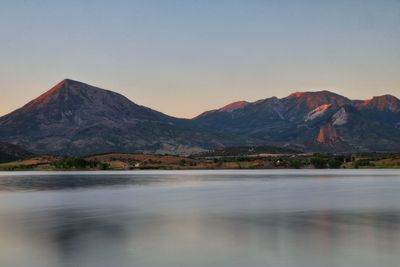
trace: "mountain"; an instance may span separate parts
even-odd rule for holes
[[[29,152],[15,145],[7,143],[1,142],[0,143],[0,163],[9,162],[27,158],[28,157],[33,155]]]
[[[138,105],[118,93],[102,89],[83,83],[67,79],[61,82],[45,93],[14,112],[0,118],[0,140],[16,144],[33,152],[42,153],[77,155],[111,152],[115,151],[124,152],[142,151],[147,152],[188,154],[194,152],[199,152],[212,147],[219,147],[225,145],[227,140],[195,128],[190,121],[171,117],[146,107]]]
[[[393,96],[387,95],[375,97],[369,100],[351,100],[343,96],[327,91],[319,91],[317,92],[297,92],[281,99],[273,97],[251,103],[247,102],[232,109],[227,110],[223,108],[206,112],[194,118],[198,125],[222,133],[233,133],[256,144],[265,144],[282,146],[300,149],[307,151],[323,151],[338,152],[361,151],[400,151],[400,100]]]
[[[227,147],[248,147],[267,146],[306,151],[337,152],[368,151],[400,151],[400,100],[390,95],[377,96],[369,100],[353,100],[328,91],[308,92],[297,92],[283,98],[272,97],[253,102],[238,101],[217,109],[205,112],[190,120],[175,118],[134,103],[120,94],[76,81],[65,79],[45,93],[14,112],[0,118],[0,141],[15,144],[22,148],[35,153],[79,155],[114,152],[149,152],[187,155]]]

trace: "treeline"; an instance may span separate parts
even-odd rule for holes
[[[216,167],[221,167],[228,163],[233,162],[241,163],[250,162],[257,162],[257,164],[247,165],[243,164],[240,166],[248,166],[244,168],[282,168],[293,169],[308,168],[323,169],[327,168],[334,169],[345,167],[344,163],[351,161],[351,156],[345,155],[319,154],[318,153],[309,155],[300,154],[273,156],[264,157],[260,156],[255,157],[245,156],[240,156],[234,157],[230,156],[226,157],[216,157],[212,159]]]
[[[288,148],[271,146],[265,145],[260,146],[249,146],[251,147],[246,146],[230,147],[223,148],[201,153],[194,155],[196,157],[204,157],[225,156],[232,156],[232,157],[252,155],[261,154],[297,154],[301,152],[299,151]]]
[[[124,169],[128,170],[135,169],[314,169],[361,168],[400,168],[400,153],[374,153],[352,154],[329,154],[311,153],[309,154],[286,154],[264,155],[249,155],[202,157],[180,157],[172,161],[169,157],[163,159],[163,156],[143,159],[134,159],[127,153],[125,159],[122,154],[118,157],[100,158],[63,157],[55,156],[44,156],[24,161],[17,161],[9,163],[0,163],[0,170],[28,170],[32,169],[43,170],[99,170]]]
[[[52,165],[57,169],[67,170],[70,169],[95,169],[106,170],[110,169],[110,164],[91,160],[87,160],[82,158],[76,157],[66,157],[59,160],[52,162]]]
[[[355,169],[360,168],[400,168],[400,153],[373,153],[351,154],[329,154],[315,153],[313,154],[296,154],[288,155],[262,156],[238,156],[234,157],[230,156],[224,156],[214,157],[213,160],[216,167],[222,167],[230,163],[234,162],[245,168],[263,168],[267,169],[272,168],[279,168],[296,169],[305,168],[326,169],[351,168]],[[245,164],[243,163],[255,162],[258,164]]]
[[[346,161],[351,160],[351,157],[347,156],[324,155],[322,154],[315,154],[314,156],[310,158],[310,164],[314,166],[314,168],[321,169],[327,168],[334,169],[341,168],[344,163],[346,163]]]

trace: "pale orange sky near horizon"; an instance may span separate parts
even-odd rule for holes
[[[254,101],[274,96],[284,97],[296,91],[329,90],[353,99],[367,99],[388,93],[400,98],[400,1],[392,0],[374,1],[370,0],[334,1],[329,2],[308,0],[256,1],[223,0],[219,1],[140,0],[92,1],[56,1],[42,0],[33,2],[16,0],[6,0],[0,4],[0,116],[15,110],[46,91],[66,77],[123,94],[134,102],[173,116],[191,118],[207,110],[218,108],[238,100]]]

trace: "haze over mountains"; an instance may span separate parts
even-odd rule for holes
[[[11,143],[36,153],[45,153],[77,155],[111,152],[146,152],[184,154],[189,154],[222,147],[252,145],[272,145],[299,149],[305,151],[349,152],[354,151],[400,151],[400,100],[390,95],[379,96],[368,100],[351,100],[343,96],[328,91],[310,92],[298,92],[281,99],[272,97],[250,103],[245,101],[236,102],[216,110],[208,111],[190,120],[175,118],[143,106],[138,105],[119,94],[72,80],[66,79],[36,99],[17,110],[0,118],[0,141]]]

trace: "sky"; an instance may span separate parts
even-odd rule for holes
[[[136,103],[147,106],[173,116],[190,118],[206,110],[215,109],[237,100],[253,101],[273,96],[284,97],[295,91],[329,90],[354,99],[367,99],[377,95],[390,94],[400,97],[400,0],[338,0],[334,1],[322,0],[144,0],[85,0],[51,0],[0,0],[0,116],[10,112],[46,91],[65,78],[76,80],[121,93]]]

